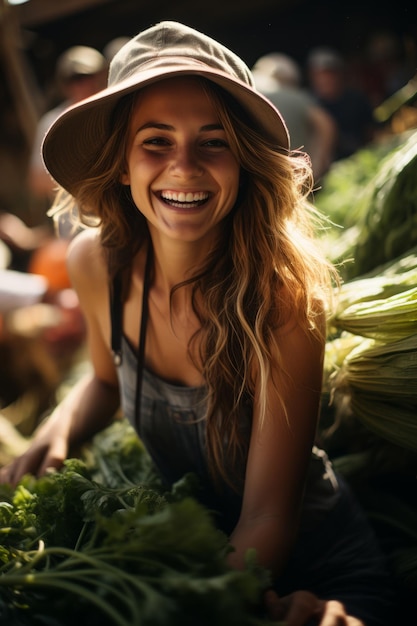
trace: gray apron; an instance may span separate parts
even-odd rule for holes
[[[326,453],[313,446],[302,508],[298,538],[285,571],[275,585],[280,596],[298,589],[308,589],[323,599],[336,599],[344,603],[350,614],[362,619],[367,626],[391,626],[393,595],[384,557],[368,521],[344,481],[335,474]],[[112,345],[118,367],[122,411],[136,431],[168,487],[191,471],[198,477],[200,488],[195,497],[212,512],[214,521],[223,532],[230,534],[238,520],[242,502],[242,494],[237,493],[225,484],[220,491],[213,486],[208,470],[205,440],[205,427],[206,395],[204,387],[186,387],[170,383],[153,374],[144,366],[144,347],[146,332],[150,264],[148,259],[143,299],[143,310],[138,354],[123,335],[120,285],[114,285],[111,307],[112,327]],[[251,407],[242,410],[241,428],[250,436],[251,420]]]

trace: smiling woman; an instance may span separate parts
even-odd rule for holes
[[[127,170],[121,177],[122,183],[129,186],[133,201],[147,220],[157,258],[162,235],[185,242],[197,243],[199,248],[193,253],[194,265],[200,265],[212,247],[220,224],[232,209],[236,201],[239,183],[239,164],[231,149],[215,108],[209,96],[210,86],[201,84],[204,79],[192,77],[168,79],[144,88],[134,105],[128,133]]]
[[[71,448],[108,424],[119,407],[136,430],[168,487],[190,472],[199,478],[199,498],[230,540],[229,567],[243,569],[249,549],[256,553],[259,564],[270,571],[273,590],[265,595],[265,606],[273,620],[285,618],[287,626],[299,626],[314,618],[324,626],[389,626],[392,595],[384,560],[367,521],[342,480],[335,473],[324,452],[315,446],[327,321],[336,273],[320,251],[313,231],[319,217],[308,200],[313,180],[307,155],[290,153],[287,129],[277,109],[255,89],[251,73],[241,59],[214,40],[179,23],[164,22],[138,34],[118,52],[111,63],[108,88],[64,112],[47,133],[42,152],[50,173],[63,188],[55,203],[56,210],[78,207],[83,224],[96,223],[72,239],[68,259],[69,272],[86,320],[92,369],[71,391],[40,428],[29,450],[0,472],[0,479],[16,484],[25,472],[41,474],[51,467],[60,467]]]

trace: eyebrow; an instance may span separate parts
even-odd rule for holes
[[[146,123],[136,130],[136,134],[143,130],[150,128],[156,129],[158,130],[175,131],[175,127],[170,125],[152,121]],[[218,123],[209,124],[205,125],[200,128],[200,132],[215,131],[220,130],[224,130],[223,126]]]

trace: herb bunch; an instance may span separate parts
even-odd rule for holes
[[[61,471],[39,478],[25,476],[15,489],[2,485],[0,509],[0,622],[15,626],[110,626],[182,626],[198,624],[202,626],[254,626],[268,623],[259,610],[262,593],[269,583],[268,574],[256,565],[255,555],[248,553],[246,570],[239,572],[227,566],[226,558],[230,548],[226,536],[216,528],[209,513],[195,498],[197,484],[194,475],[186,476],[169,491],[164,490],[148,456],[130,426],[119,420],[95,438],[80,458],[68,459]]]

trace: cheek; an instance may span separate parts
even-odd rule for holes
[[[235,201],[239,193],[239,180],[238,180],[234,178],[230,181],[231,196],[232,196]]]
[[[127,156],[124,161],[123,171],[119,179],[120,183],[124,185],[129,186],[131,185],[131,171],[129,157]]]
[[[241,181],[240,168],[236,168],[236,170],[232,173],[231,174],[229,178],[228,183],[234,195],[238,195],[241,185]]]
[[[123,173],[120,178],[120,182],[121,184],[129,186],[130,184],[130,174],[126,172],[127,173]]]
[[[120,180],[122,184],[131,186],[132,188],[138,186],[143,180],[146,176],[145,169],[142,164],[134,161],[128,161],[125,170],[121,176]]]

